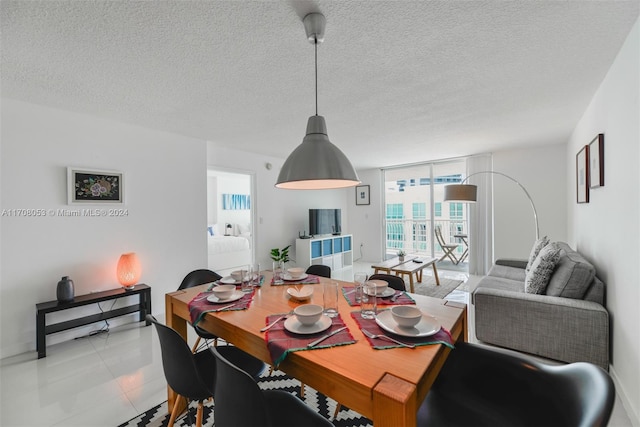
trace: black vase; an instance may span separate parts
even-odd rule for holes
[[[73,301],[74,297],[74,285],[72,280],[68,276],[64,276],[57,284],[57,300],[60,302],[68,302]]]

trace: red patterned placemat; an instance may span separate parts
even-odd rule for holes
[[[409,296],[406,292],[398,291],[396,291],[396,295],[399,292],[403,293],[397,297],[395,301],[391,301],[391,296],[383,298],[381,297],[377,297],[377,306],[386,305],[408,305],[415,304],[415,300]],[[351,307],[352,306],[358,306],[361,304],[355,301],[355,286],[343,286],[342,291],[343,295]]]
[[[359,329],[364,329],[376,335],[380,334],[389,336],[401,342],[418,346],[437,344],[442,344],[454,349],[453,341],[450,332],[442,327],[436,334],[425,337],[407,337],[389,333],[380,327],[377,323],[375,319],[363,319],[358,311],[353,311],[351,315],[358,325]],[[397,348],[402,346],[381,338],[372,339],[364,335],[371,346],[375,349],[380,349]]]
[[[305,335],[292,333],[285,329],[283,321],[278,322],[266,332],[265,339],[274,367],[277,367],[286,357],[288,353],[296,351],[318,349],[351,344],[356,342],[349,330],[346,329],[324,340],[320,343],[308,349],[308,344],[327,334],[346,326],[340,315],[331,319],[333,324],[327,329],[319,333]],[[265,325],[269,324],[284,314],[275,314],[268,316],[265,320]]]
[[[306,278],[299,280],[295,281],[291,280],[285,281],[282,283],[275,284],[273,278],[271,280],[271,285],[276,286],[286,285],[305,284],[316,284],[320,283],[320,279],[319,276],[308,274]]]
[[[206,313],[211,312],[225,311],[242,310],[249,308],[255,291],[244,294],[239,300],[226,303],[212,303],[207,300],[208,295],[209,296],[213,294],[210,292],[201,292],[189,302],[188,307],[190,315],[191,324],[195,326],[202,318]]]

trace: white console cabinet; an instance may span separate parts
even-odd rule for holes
[[[306,268],[312,265],[322,264],[331,267],[332,271],[338,273],[343,269],[352,267],[353,263],[352,240],[352,235],[341,235],[337,236],[331,235],[321,237],[316,237],[308,239],[296,239],[296,265],[300,267]]]

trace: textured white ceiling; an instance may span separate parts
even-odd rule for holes
[[[212,141],[227,146],[284,158],[302,141],[308,116],[315,114],[313,45],[307,42],[301,18],[314,10],[325,14],[327,23],[325,42],[319,47],[319,114],[326,118],[330,140],[341,148],[358,168],[379,167],[490,151],[506,147],[565,142],[589,102],[639,15],[640,1],[231,1],[1,1],[2,96],[108,118]]]

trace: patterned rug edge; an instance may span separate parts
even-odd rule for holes
[[[336,407],[336,402],[306,385],[304,401],[310,407],[333,423],[337,427],[372,427],[372,422],[355,411],[343,406],[335,419],[332,418]],[[278,370],[270,374],[268,368],[257,382],[262,390],[283,390],[300,397],[300,381],[293,378]],[[169,416],[167,411],[166,400],[117,427],[167,427]],[[195,424],[196,405],[192,404],[189,408],[189,415],[192,421],[184,413],[175,423],[175,427],[184,427]],[[208,402],[204,404],[203,426],[214,426],[214,402]]]

